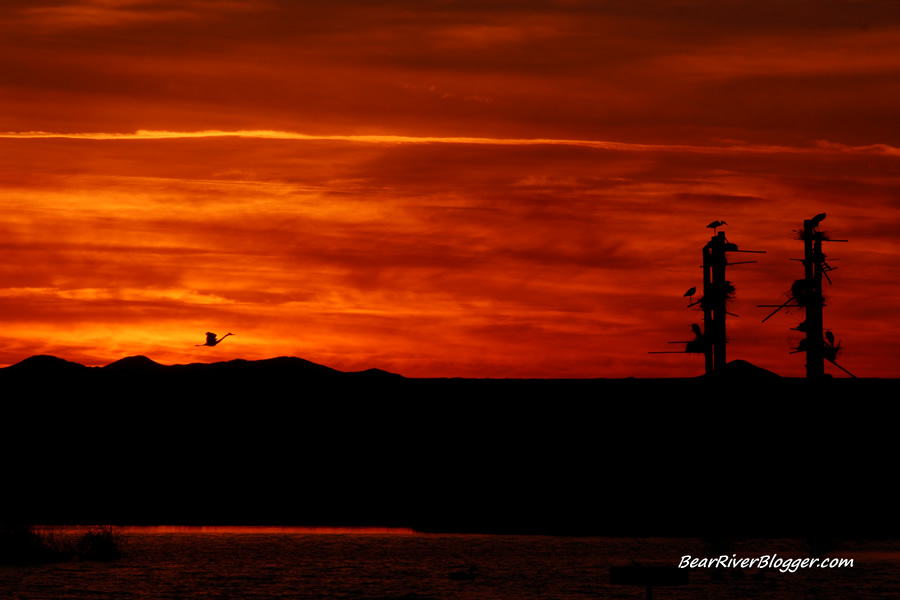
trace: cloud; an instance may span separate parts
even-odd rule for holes
[[[320,135],[268,130],[206,131],[164,131],[140,130],[133,133],[70,133],[33,131],[29,132],[0,132],[0,138],[19,139],[51,139],[55,138],[97,140],[150,140],[204,138],[240,138],[305,141],[337,141],[370,144],[448,144],[514,146],[578,146],[590,148],[628,152],[660,152],[718,154],[881,154],[891,156],[900,156],[900,149],[884,144],[853,146],[816,139],[815,145],[802,147],[737,143],[717,146],[705,146],[670,144],[647,144],[611,141],[537,138],[533,139],[513,138],[453,137],[386,135]]]
[[[185,0],[178,3],[178,8],[173,7],[172,3],[159,0],[70,0],[49,5],[41,6],[37,3],[26,4],[18,8],[18,13],[15,18],[30,27],[49,32],[87,29],[94,30],[101,28],[126,28],[143,24],[158,24],[203,18],[208,19],[224,12],[247,12],[250,8],[250,3],[238,1],[220,0],[213,2],[202,0]]]

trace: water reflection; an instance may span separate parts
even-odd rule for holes
[[[416,535],[415,531],[409,528],[389,527],[309,527],[287,526],[210,526],[161,525],[157,526],[130,526],[120,528],[123,533],[146,534],[159,534],[176,533],[199,534],[269,535],[276,534],[303,535],[386,535],[395,536]]]
[[[682,555],[709,556],[707,539],[641,538],[565,538],[561,537],[416,534],[409,530],[350,528],[339,529],[263,527],[237,528],[131,527],[122,530],[126,545],[126,558],[112,563],[75,562],[27,567],[0,567],[0,597],[33,599],[138,598],[147,599],[234,597],[307,600],[334,599],[536,600],[540,599],[583,600],[600,598],[629,599],[643,596],[643,591],[633,587],[609,585],[609,566],[633,563],[677,565]],[[654,597],[707,600],[735,598],[816,598],[829,599],[860,598],[883,599],[900,597],[900,541],[839,542],[829,556],[855,558],[852,569],[812,569],[785,574],[771,569],[758,578],[758,570],[728,570],[716,571],[691,569],[689,586],[654,589]],[[743,558],[775,553],[783,557],[807,557],[808,545],[804,540],[731,540],[728,552]],[[472,577],[451,577],[455,573],[472,573]]]

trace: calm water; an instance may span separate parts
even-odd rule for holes
[[[713,556],[726,551],[745,558],[774,553],[786,558],[808,557],[808,544],[797,540],[753,540],[728,543],[713,549],[700,539],[638,539],[414,534],[401,530],[313,531],[298,529],[139,529],[124,530],[126,557],[110,563],[76,562],[24,567],[0,566],[0,598],[47,600],[109,598],[145,599],[212,598],[467,600],[501,600],[618,598],[632,600],[646,597],[643,588],[609,585],[609,566],[637,562],[677,565],[682,555]],[[761,579],[757,570],[716,569],[722,579],[714,580],[709,571],[691,569],[689,586],[653,588],[654,599],[793,598],[845,599],[850,598],[895,599],[900,597],[900,541],[834,543],[827,556],[854,558],[854,568],[802,570],[791,574],[769,569]],[[461,581],[450,578],[452,573],[474,573],[474,579]]]

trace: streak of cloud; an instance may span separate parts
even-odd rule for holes
[[[397,135],[319,135],[267,130],[245,131],[219,131],[213,130],[189,132],[140,130],[134,133],[64,133],[42,132],[0,132],[0,138],[21,139],[51,139],[56,138],[98,140],[150,140],[229,137],[240,138],[310,141],[338,141],[375,144],[460,144],[514,146],[574,146],[630,152],[668,152],[714,154],[748,153],[771,154],[880,154],[900,157],[900,149],[884,144],[853,146],[818,139],[812,147],[800,147],[742,144],[735,144],[716,146],[704,146],[669,144],[647,144],[594,140],[550,139],[544,138],[526,139],[469,137],[405,136]]]

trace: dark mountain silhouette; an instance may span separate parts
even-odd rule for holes
[[[187,365],[176,365],[172,368],[181,371],[192,371],[198,373],[206,371],[222,374],[250,376],[269,376],[287,374],[305,377],[332,377],[344,375],[343,372],[296,357],[282,357],[252,361],[242,359],[206,364],[198,363]]]
[[[404,376],[376,368],[372,368],[366,370],[346,373],[349,375],[368,378],[369,377],[383,379],[392,379],[396,380],[398,378],[402,379]]]
[[[778,374],[762,368],[743,360],[734,360],[727,363],[724,368],[709,375],[704,375],[700,377],[710,377],[745,380],[768,380],[780,378]]]
[[[100,384],[111,381],[120,382],[130,377],[136,377],[146,382],[149,376],[160,383],[176,380],[185,383],[194,380],[205,382],[211,379],[227,380],[232,383],[239,382],[251,385],[274,381],[285,382],[292,380],[326,379],[343,380],[364,378],[393,379],[404,379],[399,375],[378,369],[347,373],[297,357],[281,357],[259,360],[237,359],[223,362],[162,365],[145,356],[139,355],[124,358],[102,367],[89,367],[51,356],[34,356],[0,371],[0,381],[21,382],[31,379],[36,380],[73,374],[90,377],[93,382]]]
[[[90,369],[83,365],[52,356],[48,355],[37,355],[28,358],[5,369],[0,369],[0,372],[7,371],[11,373],[22,374],[35,374],[50,375],[83,373]]]
[[[165,366],[152,360],[147,357],[142,355],[138,355],[124,358],[104,366],[102,369],[110,371],[116,371],[122,373],[134,373],[157,372],[161,369],[165,369]]]

